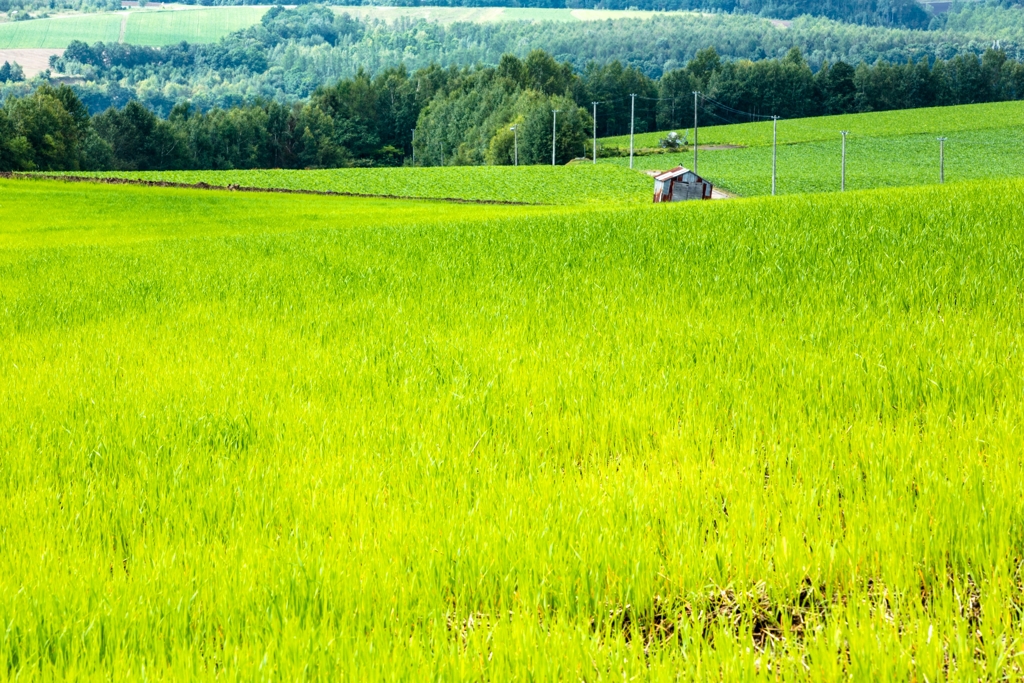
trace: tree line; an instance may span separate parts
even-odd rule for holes
[[[578,70],[539,49],[522,58],[506,53],[494,67],[428,67],[409,72],[404,66],[387,69],[374,76],[363,72],[316,89],[307,101],[288,104],[269,99],[203,111],[188,102],[177,103],[164,118],[134,99],[92,116],[72,87],[44,84],[22,97],[9,97],[0,109],[0,170],[139,170],[388,166],[415,163],[422,165],[510,164],[517,155],[523,164],[550,163],[552,132],[556,138],[555,162],[562,163],[589,153],[595,101],[599,136],[619,135],[629,132],[631,104],[635,104],[635,132],[689,127],[692,121],[694,90],[736,111],[789,118],[833,114],[1024,99],[1024,64],[997,50],[929,62],[859,64],[827,63],[815,73],[796,47],[779,60],[725,60],[712,48],[706,48],[685,65],[654,80],[635,67],[615,61]],[[745,115],[701,106],[702,125],[744,122]]]

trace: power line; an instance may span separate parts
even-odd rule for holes
[[[715,105],[732,113],[743,116],[748,116],[754,118],[759,118],[765,120],[769,120],[773,119],[773,116],[762,115],[751,112],[746,112],[717,101],[702,94],[702,99],[706,102],[710,102]]]

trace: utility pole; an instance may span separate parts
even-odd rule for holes
[[[514,166],[518,166],[518,125],[514,125],[510,127],[510,130],[514,132]]]
[[[846,139],[849,132],[848,130],[841,130],[840,132],[842,136],[842,151],[841,174],[841,191],[845,191],[846,177]]]
[[[939,137],[937,138],[940,143],[940,184],[944,184],[944,142],[948,139],[945,137]]]
[[[694,154],[693,169],[694,174],[697,174],[697,165],[698,159],[697,155],[698,145],[698,98],[699,94],[698,90],[693,92],[694,98],[694,127],[693,150]]]
[[[415,166],[415,127],[412,131],[412,144],[411,142],[412,150],[412,165]]]
[[[777,167],[777,124],[778,116],[772,116],[773,122],[773,145],[772,168],[772,193],[773,197],[776,193],[776,187],[777,175],[776,171]]]
[[[596,106],[599,102],[592,102],[593,108],[593,148],[592,146],[593,163],[596,164],[597,153],[596,140]]]
[[[630,94],[631,100],[631,112],[630,135],[630,161],[629,166],[631,170],[634,165],[634,126],[635,104],[635,100],[636,94]]]
[[[553,127],[552,150],[552,166],[556,166],[556,133],[557,113],[561,110],[553,110]]]

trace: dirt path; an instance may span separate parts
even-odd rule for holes
[[[128,18],[126,13],[121,20],[118,42],[120,44],[124,43],[125,36],[126,32],[127,18]]]
[[[211,185],[202,182],[193,184],[162,181],[151,181],[136,179],[72,176],[12,172],[0,172],[0,178],[10,179],[51,180],[67,182],[80,182],[101,184],[130,185],[152,187],[268,193],[298,194],[383,199],[389,199],[489,205],[540,206],[538,203],[477,199],[408,196],[294,189],[276,188],[265,188],[230,185],[225,186]]]

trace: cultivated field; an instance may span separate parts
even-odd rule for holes
[[[847,142],[847,190],[937,183],[939,179],[939,135],[948,138],[945,144],[945,176],[947,181],[1007,178],[1024,176],[1024,102],[997,103],[800,119],[778,122],[778,193],[818,192],[839,190],[841,170],[841,130],[850,130]],[[699,145],[741,145],[742,149],[699,150],[698,172],[722,187],[745,196],[771,193],[772,123],[767,122],[700,128]],[[653,154],[634,158],[634,168],[666,170],[677,165],[693,166],[692,151],[675,154]],[[635,148],[656,147],[664,132],[635,135]],[[601,140],[605,148],[628,148],[630,138],[626,136]],[[603,163],[628,165],[628,158],[598,159]],[[689,140],[693,140],[693,129],[685,129]]]
[[[1024,286],[1024,181],[622,208],[489,206],[0,180],[0,669],[10,678],[541,680],[1001,680],[1021,677],[1024,664],[1024,471]]]
[[[459,199],[481,201],[575,205],[595,203],[650,203],[653,195],[653,183],[649,177],[624,168],[607,165],[578,164],[565,167],[538,166],[504,167],[494,166],[303,170],[193,171],[155,172],[100,172],[63,174],[90,177],[121,178],[189,184],[203,183],[219,187],[237,186],[432,199]]]
[[[99,41],[106,42],[118,42],[123,17],[119,14],[111,13],[97,13],[16,22],[0,23],[0,49],[37,48],[63,49],[73,40],[81,40],[91,43]]]
[[[123,42],[138,45],[167,45],[186,41],[192,43],[207,43],[216,41],[232,32],[249,27],[259,22],[267,8],[256,6],[240,6],[234,7],[205,8],[196,10],[178,11],[139,12],[129,15]]]
[[[73,40],[91,42],[122,42],[141,45],[165,45],[185,41],[192,43],[214,42],[232,32],[256,24],[269,7],[262,6],[227,6],[212,8],[200,7],[178,10],[136,10],[119,12],[72,15],[0,24],[0,49],[31,48],[65,48]]]

